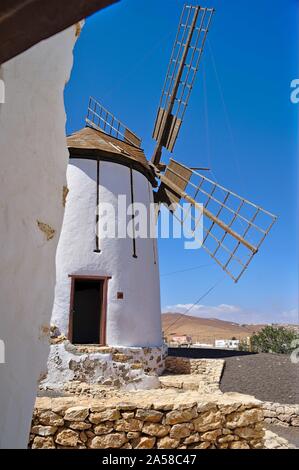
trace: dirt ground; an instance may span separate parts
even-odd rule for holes
[[[265,401],[269,401],[290,404],[299,404],[299,363],[296,364],[292,363],[288,355],[272,354],[262,354],[230,357],[226,357],[224,370],[221,381],[220,387],[223,392],[232,391],[253,395],[258,399]]]

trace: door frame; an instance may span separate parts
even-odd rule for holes
[[[107,309],[108,287],[108,282],[111,278],[111,276],[84,275],[71,274],[67,276],[71,279],[70,302],[69,316],[68,335],[68,339],[72,344],[73,336],[73,312],[75,289],[75,284],[76,280],[94,280],[103,281],[102,288],[102,295],[101,310],[100,314],[101,316],[100,320],[99,343],[100,346],[106,346],[106,331]]]

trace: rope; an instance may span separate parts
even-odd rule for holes
[[[209,170],[214,179],[217,184],[219,184],[218,180],[215,174],[212,169],[211,149],[211,145],[209,120],[208,105],[207,88],[206,71],[204,66],[203,69],[203,84],[204,106],[204,117],[205,123],[206,143],[208,162]],[[227,125],[232,143],[233,149],[234,158],[242,183],[242,177],[240,168],[239,163],[236,157],[236,148],[231,125],[227,109],[224,98],[223,90],[221,84],[218,72],[217,71],[215,59],[212,50],[211,46],[208,39],[209,47],[213,65],[223,106],[226,119]],[[237,222],[242,229],[246,228],[243,222],[237,217]],[[222,190],[221,190],[224,195],[226,193]],[[247,238],[250,239],[250,236]]]
[[[166,333],[171,327],[185,316],[189,312],[203,299],[217,287],[224,279],[224,277],[223,277],[219,280],[200,297],[196,302],[177,318],[176,319],[173,323],[171,323],[165,331],[164,333]]]
[[[210,168],[212,167],[211,154],[210,136],[209,127],[209,123],[208,104],[207,87],[206,74],[205,63],[202,68],[203,72],[203,86],[204,106],[204,111],[205,129],[206,143],[206,147],[208,163],[208,167]]]
[[[210,266],[214,266],[215,265],[208,263],[210,264],[201,265],[190,268],[175,271],[166,273],[165,274],[161,274],[161,277],[167,276],[180,273],[186,272],[199,269],[202,268]]]
[[[154,54],[158,48],[158,47],[162,47],[173,34],[173,32],[168,32],[168,33],[159,38],[158,41],[155,41],[151,48],[138,60],[135,62],[134,66],[131,66],[128,72],[124,74],[120,75],[119,79],[116,82],[115,80],[112,88],[111,88],[102,95],[104,99],[105,98],[111,95],[115,90],[119,89],[122,83],[133,75],[136,70],[139,69],[142,64]]]
[[[218,71],[217,70],[215,57],[213,53],[212,47],[209,39],[207,39],[208,47],[210,53],[212,65],[213,67],[222,104],[229,136],[231,141],[232,149],[232,153],[235,165],[239,175],[242,186],[244,189],[244,183],[239,161],[237,157],[236,144],[228,111],[224,97],[223,89]]]

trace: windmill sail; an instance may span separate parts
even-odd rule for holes
[[[95,99],[92,97],[90,97],[88,107],[87,115],[86,120],[86,124],[94,129],[99,130],[114,137],[137,147],[141,147],[141,139],[111,113],[105,108]]]
[[[152,162],[156,165],[160,162],[162,147],[166,147],[172,153],[183,120],[193,86],[197,70],[198,70],[211,20],[214,12],[213,8],[205,8],[198,6],[185,5],[180,19],[179,26],[165,80],[159,105],[157,116],[153,133],[153,137],[157,142],[156,148],[152,157]]]
[[[254,204],[199,173],[171,159],[164,175],[156,170],[156,174],[161,182],[156,199],[160,202],[167,205],[172,204],[172,213],[176,217],[175,207],[180,208],[184,216],[177,219],[183,224],[188,214],[194,221],[194,234],[199,222],[190,212],[190,205],[187,209],[180,203],[182,199],[199,208],[203,216],[203,241],[202,246],[209,254],[236,283],[245,271],[278,217]]]

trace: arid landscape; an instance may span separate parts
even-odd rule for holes
[[[262,329],[266,325],[259,324],[241,325],[237,323],[230,322],[217,319],[209,319],[191,316],[183,315],[179,313],[164,313],[162,316],[162,326],[165,337],[169,339],[174,336],[181,335],[187,335],[192,337],[192,342],[213,343],[215,339],[231,339],[233,338],[240,339],[248,337]]]

